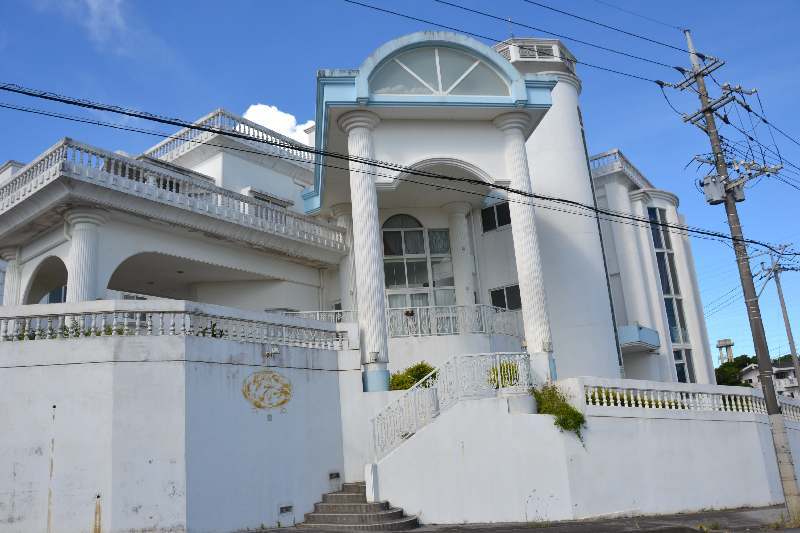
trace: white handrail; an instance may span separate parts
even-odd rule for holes
[[[461,400],[482,398],[495,396],[501,388],[508,392],[527,393],[533,384],[530,369],[529,354],[522,352],[508,353],[490,353],[453,356],[443,365],[429,373],[397,399],[385,407],[372,420],[374,453],[376,461],[380,460],[442,412]]]
[[[192,175],[170,170],[148,162],[113,153],[65,138],[24,168],[0,189],[0,213],[5,212],[37,190],[62,175],[178,207],[328,249],[340,251],[346,249],[344,229],[289,210],[276,204],[251,197],[220,187]]]
[[[49,339],[68,339],[116,336],[154,336],[177,335],[216,338],[244,342],[339,350],[348,348],[346,332],[337,331],[333,325],[274,314],[252,312],[208,304],[177,300],[100,300],[95,301],[60,304],[42,304],[0,307],[0,343],[35,341]]]

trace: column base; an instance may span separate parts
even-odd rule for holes
[[[555,359],[552,353],[544,352],[530,353],[530,362],[533,381],[537,385],[551,381],[555,381],[558,379]]]
[[[376,364],[372,364],[364,365],[362,371],[362,383],[364,392],[383,392],[389,390],[390,372],[386,369],[385,364]]]

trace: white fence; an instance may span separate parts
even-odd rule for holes
[[[65,138],[24,168],[0,189],[0,213],[4,212],[60,176],[65,175],[75,179],[163,203],[328,249],[341,251],[346,249],[343,229],[288,210],[281,206],[216,186],[214,183],[192,175],[174,172],[151,163],[116,154]]]
[[[395,401],[386,406],[372,421],[375,460],[378,461],[427,424],[441,412],[463,399],[491,397],[496,395],[499,389],[510,392],[527,393],[532,384],[529,355],[525,353],[489,353],[484,354],[456,355],[426,376]]]
[[[357,316],[355,311],[351,310],[328,310],[324,311],[309,311],[287,312],[282,313],[286,316],[301,318],[332,323],[355,322],[357,321]]]
[[[118,336],[153,336],[176,335],[216,338],[244,342],[339,350],[347,348],[347,333],[335,331],[335,327],[324,324],[310,324],[305,320],[274,314],[248,312],[219,306],[174,300],[102,300],[88,302],[61,304],[46,304],[0,307],[0,342],[22,342],[49,339],[67,339]]]

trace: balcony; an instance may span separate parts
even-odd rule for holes
[[[657,351],[660,347],[660,340],[658,332],[653,329],[641,326],[637,324],[633,324],[618,327],[618,337],[621,350],[623,354],[643,352],[652,352]]]
[[[177,171],[146,159],[136,159],[89,146],[69,139],[64,139],[48,150],[0,187],[0,216],[61,178],[74,184],[91,186],[91,190],[76,192],[72,186],[60,195],[78,195],[81,199],[131,211],[135,202],[147,201],[178,209],[181,213],[164,220],[179,225],[186,224],[210,233],[216,232],[227,238],[235,238],[297,256],[333,263],[346,251],[343,229],[291,211],[277,204],[247,196],[220,187],[194,173]],[[156,218],[165,214],[165,209],[155,209],[149,202],[147,207],[140,207],[138,212]],[[209,217],[217,221],[232,224],[234,228],[209,223]],[[189,216],[202,217],[194,223],[189,221]],[[125,196],[108,195],[109,190]],[[46,210],[51,211],[54,206],[48,206]]]
[[[589,161],[591,170],[592,178],[594,179],[617,172],[620,172],[626,175],[640,188],[653,188],[652,184],[646,178],[624,155],[619,149],[614,149],[590,157]]]

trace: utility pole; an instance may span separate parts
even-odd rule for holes
[[[796,271],[800,269],[783,267],[779,261],[779,257],[776,257],[773,261],[771,268],[767,270],[766,274],[768,282],[770,276],[774,277],[781,307],[785,327],[795,374],[796,381],[800,379],[800,363],[799,363],[795,344],[783,293],[780,278],[780,273],[784,271]]]
[[[704,77],[723,63],[715,59],[708,65],[701,65],[701,57],[695,49],[689,29],[684,30],[692,66],[692,76],[675,87],[684,88],[696,83],[701,109],[691,117],[684,119],[699,125],[709,137],[717,176],[708,176],[703,183],[709,203],[724,203],[734,248],[758,364],[760,380],[769,418],[779,472],[789,518],[792,522],[800,521],[800,491],[798,487],[786,430],[774,386],[772,365],[769,353],[757,295],[736,203],[744,199],[743,184],[749,177],[729,180],[728,164],[725,158],[715,120],[714,111],[733,99],[731,94],[727,93],[715,101],[710,101]],[[697,122],[703,117],[703,125]]]

